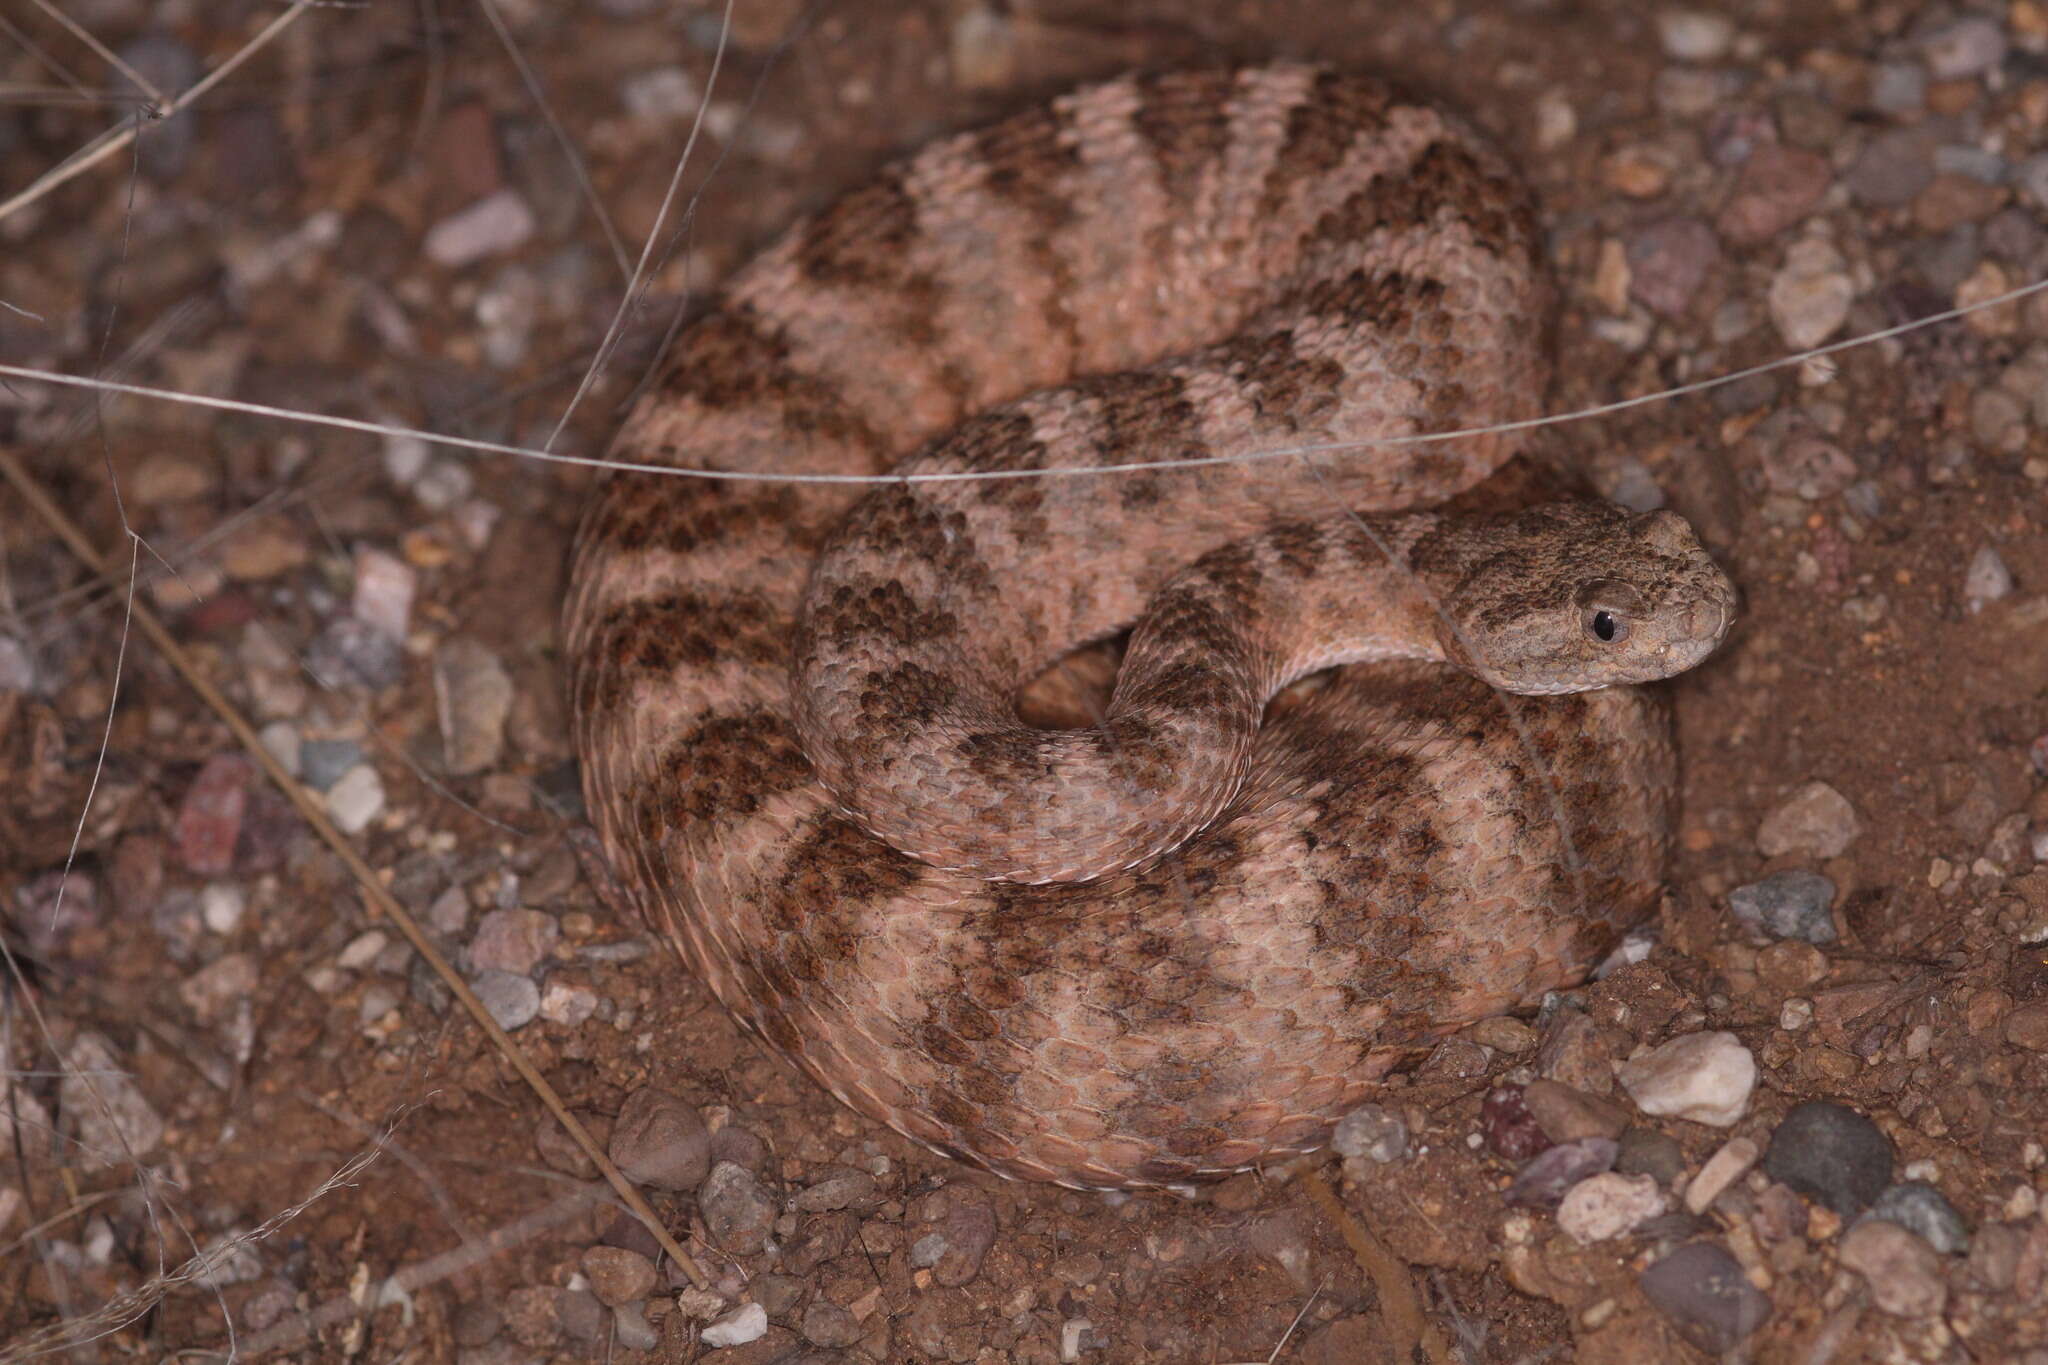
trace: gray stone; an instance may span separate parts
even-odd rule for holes
[[[1611,1169],[1618,1152],[1618,1144],[1613,1140],[1595,1137],[1557,1144],[1529,1161],[1516,1176],[1504,1196],[1505,1202],[1514,1207],[1555,1208],[1574,1185],[1591,1176]]]
[[[1897,1223],[1917,1235],[1937,1252],[1946,1255],[1964,1254],[1969,1250],[1970,1236],[1962,1218],[1935,1186],[1921,1181],[1908,1181],[1891,1186],[1882,1193],[1864,1216],[1868,1219],[1883,1219]]]
[[[1874,137],[1852,164],[1845,179],[1852,193],[1866,204],[1895,208],[1910,202],[1934,180],[1934,142],[1931,135],[1921,128],[1900,128]]]
[[[766,1244],[777,1213],[775,1201],[764,1191],[753,1173],[735,1163],[721,1162],[714,1166],[698,1191],[698,1204],[714,1245],[731,1255],[748,1255],[759,1252]]]
[[[1831,942],[1837,937],[1831,911],[1837,888],[1828,877],[1805,869],[1794,869],[1777,873],[1758,882],[1735,888],[1728,896],[1729,908],[1738,920],[1775,939],[1794,939],[1816,944]]]
[[[1870,98],[1874,107],[1883,112],[1895,114],[1914,112],[1924,107],[1927,82],[1924,68],[1915,63],[1898,62],[1879,65],[1871,77]]]
[[[622,1105],[611,1134],[609,1152],[612,1160],[631,1181],[667,1190],[688,1190],[702,1183],[711,1167],[709,1135],[697,1110],[678,1096],[647,1086],[631,1094]]]
[[[1667,1189],[1687,1170],[1683,1150],[1675,1139],[1654,1129],[1642,1127],[1630,1127],[1619,1137],[1614,1169],[1624,1174],[1642,1174],[1651,1176]]]
[[[523,1027],[537,1016],[539,1009],[539,989],[529,977],[500,971],[483,971],[475,974],[470,984],[475,994],[498,1025],[509,1032]]]
[[[59,1107],[76,1139],[81,1157],[77,1164],[88,1170],[122,1166],[149,1156],[162,1140],[166,1123],[117,1058],[111,1044],[98,1033],[84,1033],[73,1042],[65,1057],[65,1072],[58,1088]]]
[[[1942,26],[1922,40],[1922,52],[1930,74],[1937,80],[1953,80],[1978,76],[2002,64],[2007,53],[2008,41],[2002,26],[1987,17],[1970,16]]]
[[[618,1305],[612,1312],[619,1345],[628,1350],[645,1352],[654,1350],[660,1344],[660,1335],[649,1322],[641,1305],[636,1303]]]
[[[1760,1327],[1770,1317],[1771,1300],[1749,1283],[1739,1263],[1722,1246],[1698,1241],[1680,1248],[1643,1271],[1638,1282],[1646,1298],[1696,1347],[1716,1357],[1736,1346]]]
[[[1408,1133],[1406,1124],[1399,1114],[1378,1104],[1364,1104],[1345,1115],[1338,1123],[1332,1136],[1332,1147],[1343,1157],[1362,1157],[1383,1164],[1398,1160],[1407,1151]]]
[[[1869,1119],[1847,1107],[1827,1101],[1808,1101],[1795,1106],[1773,1132],[1763,1163],[1766,1174],[1801,1194],[1818,1201],[1843,1218],[1853,1218],[1870,1206],[1890,1184],[1894,1160],[1892,1145]]]
[[[805,1339],[815,1345],[831,1348],[849,1347],[857,1343],[861,1336],[860,1324],[850,1311],[836,1304],[821,1299],[814,1301],[804,1310],[800,1330]]]

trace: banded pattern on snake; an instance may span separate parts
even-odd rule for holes
[[[639,910],[743,1023],[850,1105],[934,1148],[1010,1175],[1093,1187],[1176,1184],[1322,1145],[1336,1119],[1418,1045],[1581,975],[1654,901],[1664,861],[1674,765],[1662,700],[1630,684],[1691,666],[1721,639],[1733,592],[1678,518],[1583,503],[1518,508],[1510,438],[1494,436],[1302,458],[1105,475],[844,486],[614,475],[598,488],[579,536],[564,623],[587,800],[609,858]],[[921,151],[792,230],[728,282],[618,436],[620,459],[769,474],[1046,470],[1393,437],[1536,416],[1548,381],[1548,298],[1529,199],[1496,153],[1459,121],[1371,79],[1309,66],[1271,65],[1113,80]],[[1014,720],[1016,690],[1066,652],[1141,622],[1116,696],[1100,727],[1046,733]],[[1354,659],[1326,682],[1260,716],[1268,694],[1301,673]]]

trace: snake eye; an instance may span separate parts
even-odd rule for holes
[[[1597,580],[1585,585],[1577,595],[1583,629],[1589,637],[1603,644],[1619,644],[1628,640],[1631,632],[1631,619],[1641,615],[1645,608],[1640,594],[1628,584],[1612,580]]]

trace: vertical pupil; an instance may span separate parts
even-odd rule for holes
[[[1612,641],[1616,633],[1616,625],[1613,616],[1605,611],[1599,611],[1594,614],[1593,623],[1594,632],[1601,641]]]

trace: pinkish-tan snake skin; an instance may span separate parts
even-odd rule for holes
[[[615,474],[597,492],[578,541],[565,624],[587,801],[613,867],[641,912],[737,1018],[847,1103],[932,1147],[1009,1175],[1097,1187],[1175,1184],[1314,1148],[1393,1065],[1444,1033],[1580,977],[1655,900],[1666,847],[1674,762],[1661,700],[1627,684],[1689,667],[1722,637],[1733,596],[1680,519],[1583,503],[1500,510],[1465,494],[1517,452],[1492,436],[1291,459],[1083,476],[831,485]],[[1495,152],[1449,116],[1358,75],[1280,65],[1116,80],[920,151],[793,230],[732,278],[627,422],[613,453],[624,461],[765,474],[994,471],[1197,458],[1445,430],[1537,416],[1547,382],[1547,293],[1530,202]],[[1101,725],[1053,734],[1016,721],[1016,690],[1062,654],[1139,624]],[[1260,722],[1265,697],[1292,677],[1350,659],[1353,663]]]

